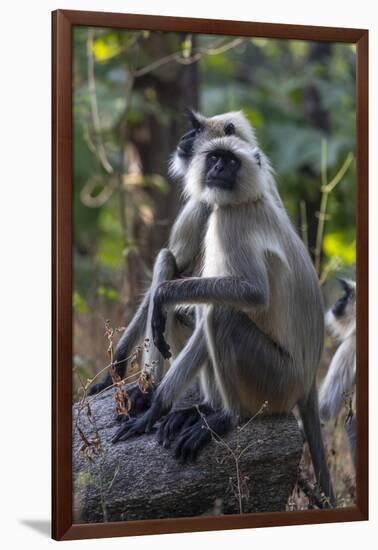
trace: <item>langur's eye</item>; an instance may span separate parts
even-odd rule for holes
[[[216,162],[218,160],[216,155],[211,155],[210,158],[211,162]]]
[[[233,123],[229,123],[225,126],[224,131],[226,135],[231,135],[235,134],[235,127]]]
[[[235,166],[237,164],[236,160],[231,158],[230,161],[231,166]]]

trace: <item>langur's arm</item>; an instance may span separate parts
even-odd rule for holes
[[[159,285],[154,297],[154,302],[160,305],[176,305],[185,303],[206,304],[218,304],[245,307],[256,305],[266,305],[268,298],[268,288],[267,283],[262,274],[256,274],[252,281],[248,281],[240,277],[233,276],[204,278],[196,277],[167,281]]]
[[[326,421],[337,417],[344,403],[346,403],[349,392],[350,393],[355,382],[355,364],[356,360],[355,349],[355,336],[350,337],[341,344],[334,355],[326,376],[322,384],[319,395],[320,413],[321,418]]]
[[[256,306],[265,307],[268,303],[268,284],[265,274],[256,269],[255,276],[251,277],[252,281],[248,281],[242,278],[230,276],[215,278],[189,278],[163,282],[158,288],[154,297],[154,309],[152,319],[152,329],[154,344],[166,359],[170,357],[169,347],[163,336],[166,323],[166,314],[163,306],[186,303],[227,305],[233,307],[246,308]]]

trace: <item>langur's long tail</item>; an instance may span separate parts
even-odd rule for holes
[[[318,396],[315,382],[307,398],[298,402],[298,406],[302,421],[304,433],[309,447],[314,470],[318,486],[321,492],[326,497],[323,504],[323,508],[335,507],[336,503],[336,499],[333,489],[325,452],[319,417],[318,404]]]

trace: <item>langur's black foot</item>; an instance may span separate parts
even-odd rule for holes
[[[113,384],[112,379],[109,373],[107,373],[103,380],[98,383],[93,385],[89,387],[88,394],[89,396],[94,395],[99,393],[107,388]]]
[[[127,391],[127,398],[125,402],[126,407],[130,416],[137,416],[151,407],[152,402],[155,390],[155,386],[152,384],[143,392],[138,385],[128,390]]]
[[[124,441],[134,436],[150,432],[153,428],[156,421],[160,419],[165,412],[161,403],[160,400],[155,398],[152,403],[150,408],[140,417],[130,419],[123,423],[112,438],[112,443],[116,443],[118,441]]]
[[[183,430],[178,439],[174,454],[175,458],[182,463],[195,460],[199,453],[211,440],[213,436],[221,437],[229,431],[232,425],[230,417],[223,412],[213,412],[207,416],[201,417],[197,422]]]
[[[164,446],[165,448],[169,448],[179,433],[189,427],[190,427],[201,419],[200,412],[204,414],[210,414],[210,407],[206,405],[199,405],[198,407],[194,406],[183,409],[179,409],[171,412],[167,417],[163,419],[159,427],[157,436],[159,444]]]

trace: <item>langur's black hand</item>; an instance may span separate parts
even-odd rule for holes
[[[134,436],[143,434],[151,431],[155,423],[165,412],[160,400],[156,398],[147,412],[140,417],[131,419],[123,423],[112,438],[112,443],[116,443],[118,441],[124,441]]]
[[[154,305],[151,323],[152,333],[154,345],[155,345],[165,359],[171,358],[170,347],[165,340],[164,335],[166,324],[166,315],[163,309],[161,301],[156,297],[154,301]]]

